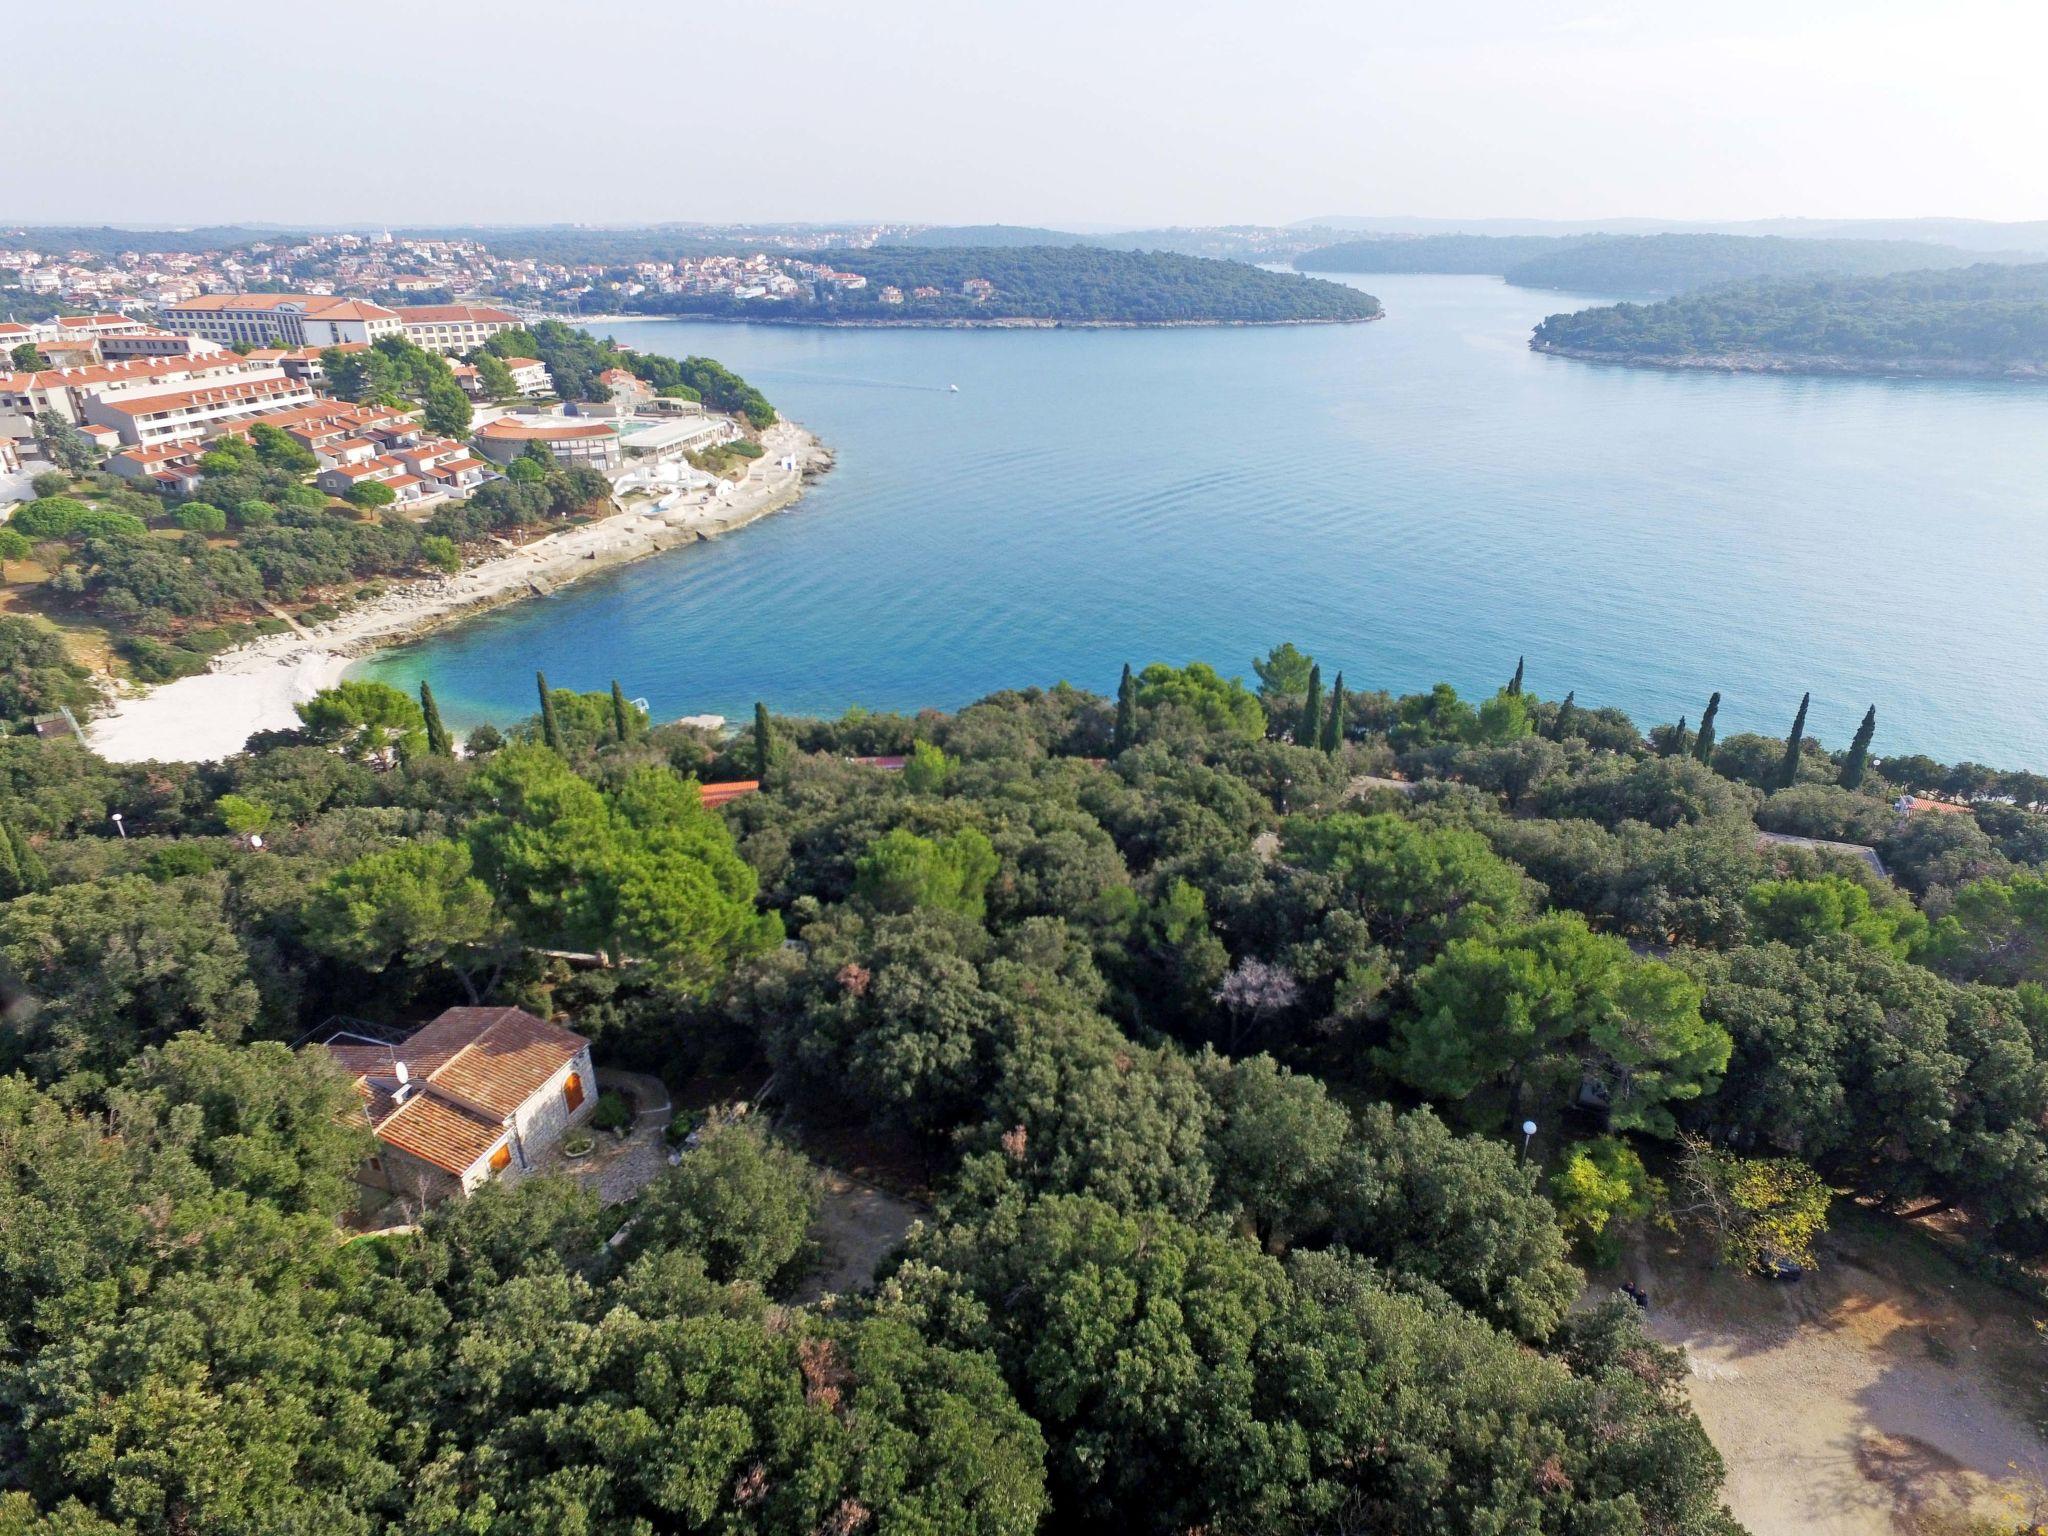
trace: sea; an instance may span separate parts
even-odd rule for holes
[[[779,713],[955,708],[996,690],[1058,682],[1111,693],[1123,663],[1204,661],[1250,679],[1252,657],[1291,640],[1354,690],[1418,691],[1440,680],[1483,697],[1525,663],[1531,691],[1625,709],[1643,726],[1698,714],[1721,691],[1720,730],[1784,734],[1807,691],[1812,734],[1839,747],[1875,704],[1877,750],[2048,770],[2048,388],[2018,384],[1653,371],[1536,355],[1526,345],[1537,320],[1604,299],[1521,289],[1484,276],[1345,277],[1385,301],[1382,321],[1329,327],[978,331],[808,328],[653,320],[595,326],[638,350],[717,357],[834,450],[839,464],[794,507],[734,534],[611,571],[373,658],[357,670],[407,688],[429,679],[452,726],[515,720],[534,711],[534,671],[578,690],[620,684],[661,718],[711,713],[742,721],[759,699]]]

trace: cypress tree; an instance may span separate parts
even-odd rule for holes
[[[1569,691],[1559,708],[1553,725],[1553,739],[1561,742],[1566,739],[1576,713],[1575,698],[1575,690]]]
[[[1344,741],[1346,693],[1342,672],[1337,675],[1332,692],[1329,711],[1323,726],[1322,742],[1323,750],[1332,755],[1338,754]]]
[[[428,750],[431,755],[447,758],[453,756],[452,740],[441,718],[436,701],[427,682],[422,680],[419,689],[420,702],[426,730]]]
[[[1507,695],[1511,697],[1521,697],[1523,689],[1525,657],[1518,656],[1517,666],[1511,680],[1506,689]]]
[[[1692,750],[1695,760],[1711,767],[1715,738],[1715,722],[1721,698],[1720,692],[1715,691],[1711,695],[1702,717]]]
[[[1666,738],[1658,756],[1669,757],[1684,755],[1687,749],[1687,724],[1686,717],[1682,716]]]
[[[1134,745],[1137,726],[1137,688],[1131,666],[1127,662],[1123,668],[1117,694],[1116,714],[1112,748],[1113,755],[1120,755]]]
[[[771,746],[772,742],[768,712],[764,702],[757,702],[754,713],[753,741],[756,780],[766,783],[771,758]]]
[[[1840,775],[1840,786],[1852,790],[1860,787],[1867,767],[1869,749],[1876,726],[1875,708],[1873,704],[1868,709],[1853,739],[1849,753]]]
[[[1780,788],[1790,787],[1796,781],[1800,760],[1800,752],[1811,693],[1803,694],[1787,743],[1785,757],[1780,773]]]
[[[616,740],[623,743],[629,738],[631,715],[618,680],[613,679],[611,683],[611,706]]]
[[[9,825],[0,827],[0,845],[4,845],[4,852],[0,852],[0,892],[4,892],[6,899],[48,889],[48,871],[42,860],[19,829]]]
[[[562,750],[562,743],[551,692],[544,672],[536,671],[536,678],[540,704],[540,714],[543,740],[545,745],[558,752]]]
[[[1323,695],[1319,664],[1311,664],[1305,700],[1299,728],[1296,734],[1296,743],[1309,747],[1315,747],[1321,740]]]

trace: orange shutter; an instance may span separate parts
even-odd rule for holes
[[[584,1102],[584,1091],[579,1074],[571,1072],[565,1082],[565,1098],[568,1109],[573,1112]]]
[[[505,1169],[509,1165],[511,1158],[511,1149],[509,1143],[501,1145],[492,1152],[489,1161],[489,1168],[492,1173],[497,1173]]]

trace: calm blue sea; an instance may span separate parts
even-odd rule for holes
[[[742,718],[758,698],[791,713],[958,706],[996,688],[1059,681],[1110,691],[1123,661],[1202,659],[1247,675],[1252,655],[1291,638],[1357,688],[1493,690],[1526,653],[1530,688],[1628,709],[1643,724],[1697,714],[1711,689],[1723,690],[1722,730],[1786,730],[1802,690],[1812,690],[1811,730],[1841,745],[1868,703],[1879,709],[1878,749],[2048,768],[2048,389],[2020,386],[1663,374],[1535,356],[1525,338],[1544,313],[1592,302],[1464,276],[1359,278],[1386,302],[1387,318],[1366,326],[1291,329],[997,332],[811,330],[670,321],[603,327],[636,349],[719,357],[837,450],[840,466],[794,509],[721,541],[666,555],[449,630],[367,664],[368,673],[407,687],[429,678],[453,725],[530,714],[536,667],[560,687],[603,688],[615,676],[662,718],[707,711]]]

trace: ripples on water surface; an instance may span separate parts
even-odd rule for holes
[[[705,711],[741,718],[759,697],[790,713],[957,706],[993,689],[1063,680],[1109,692],[1123,660],[1206,658],[1235,673],[1273,642],[1292,638],[1355,686],[1411,691],[1445,678],[1469,693],[1494,689],[1526,652],[1532,689],[1626,708],[1644,724],[1697,713],[1710,689],[1724,691],[1722,729],[1784,732],[1802,690],[1813,690],[1812,730],[1843,745],[1867,703],[1880,709],[1879,748],[2048,768],[2048,617],[2039,592],[2048,546],[2048,389],[2019,386],[1666,374],[1543,358],[1526,351],[1528,329],[1547,312],[1585,302],[1476,277],[1361,278],[1387,302],[1388,318],[1367,326],[1155,331],[841,331],[649,321],[600,328],[646,351],[711,354],[739,370],[839,452],[839,467],[795,508],[724,540],[650,560],[450,630],[370,664],[369,672],[405,686],[427,676],[453,723],[530,714],[536,667],[560,687],[603,688],[614,675],[664,717]]]

